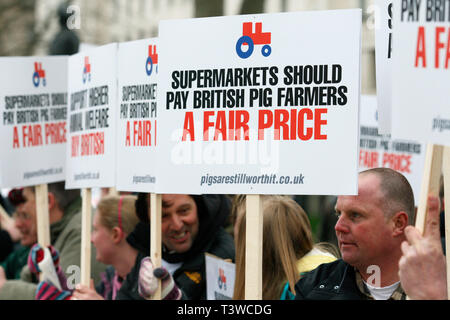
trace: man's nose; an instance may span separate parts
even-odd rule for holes
[[[16,228],[21,228],[23,225],[23,219],[16,217],[15,216],[14,223]]]
[[[347,223],[347,221],[343,214],[341,214],[336,223],[335,228],[336,233],[348,233],[349,231],[349,227]]]
[[[171,228],[176,231],[180,231],[183,227],[184,224],[181,218],[176,214],[172,216],[171,223]]]

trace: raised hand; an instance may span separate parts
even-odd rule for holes
[[[405,235],[407,240],[402,243],[401,248],[403,254],[399,261],[399,275],[402,287],[411,299],[430,300],[438,300],[447,299],[446,263],[441,244],[439,224],[439,198],[432,196],[428,196],[428,211],[425,223],[425,227],[423,236],[417,228],[411,226],[405,227]]]

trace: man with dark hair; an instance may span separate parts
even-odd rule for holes
[[[64,190],[64,182],[48,184],[48,200],[50,231],[50,240],[52,245],[59,251],[60,265],[63,271],[67,273],[66,275],[70,280],[75,276],[69,272],[77,272],[72,266],[77,266],[79,270],[81,255],[81,199],[79,190]],[[16,215],[16,225],[22,234],[21,245],[30,247],[37,242],[36,200],[34,187],[24,187],[23,192],[24,202],[17,206]],[[20,280],[10,280],[0,279],[0,299],[11,300],[9,299],[32,300],[35,298],[35,293],[37,286],[37,280],[31,273],[27,264],[25,264],[22,270]],[[92,250],[92,274],[94,279],[98,279],[99,273],[106,267],[95,260],[95,250]]]
[[[401,256],[401,243],[406,239],[404,231],[412,219],[414,212],[414,199],[412,189],[405,177],[396,171],[385,168],[369,169],[360,173],[358,179],[358,196],[339,196],[335,208],[338,218],[335,229],[342,258],[329,264],[323,264],[316,269],[303,276],[296,285],[296,299],[316,300],[321,299],[376,299],[380,300],[393,299],[405,299],[405,295],[399,281],[398,268],[398,263]]]
[[[0,233],[0,242],[2,246],[10,244],[11,248],[7,255],[0,260],[0,282],[4,279],[20,279],[20,272],[22,268],[26,263],[28,254],[30,247],[28,246],[23,246],[20,242],[22,235],[20,231],[17,227],[17,221],[21,218],[15,211],[13,214],[14,218],[9,219],[4,217],[0,219],[2,226],[6,230],[0,230],[6,232],[6,237]],[[23,195],[23,188],[16,188],[9,191],[8,196],[8,201],[15,207],[16,207],[25,202]]]
[[[198,195],[164,194],[162,198],[162,263],[164,275],[170,274],[181,291],[184,299],[194,300],[206,299],[206,275],[204,254],[207,252],[224,259],[234,259],[235,251],[233,239],[222,227],[227,221],[231,206],[230,200],[225,195]],[[133,269],[127,277],[117,297],[119,299],[142,299],[138,291],[147,298],[148,288],[142,285],[145,281],[138,282],[141,269],[153,269],[150,260],[144,257],[150,254],[148,214],[148,198],[144,195],[140,195],[136,203],[136,211],[142,222],[138,224],[136,228],[127,239],[131,245],[137,248],[140,252]],[[181,296],[177,289],[172,291],[172,298],[169,294],[166,298],[170,299]],[[163,281],[162,292],[168,292],[163,285],[168,281]],[[141,274],[152,274],[153,270]]]
[[[14,212],[17,205],[23,201],[21,197],[22,191],[21,189],[11,189],[8,194],[8,198],[4,198],[1,194],[0,199],[1,206],[0,210],[4,210],[0,215],[0,267],[4,267],[5,259],[8,259],[12,253],[20,249],[20,244],[18,243],[21,237],[20,231],[15,226],[14,220],[11,216]],[[0,269],[0,274],[2,271]]]

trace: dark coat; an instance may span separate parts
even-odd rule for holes
[[[175,271],[173,275],[175,283],[183,291],[183,298],[193,300],[206,299],[206,284],[205,253],[207,252],[224,259],[234,259],[235,253],[234,242],[231,236],[224,230],[223,226],[226,222],[229,214],[231,205],[229,199],[223,195],[203,195],[201,196],[193,196],[196,203],[200,222],[199,232],[190,250],[183,254],[170,254],[163,250],[163,259],[171,263],[182,262],[181,267]],[[141,252],[138,256],[136,263],[132,270],[128,275],[118,294],[117,299],[142,299],[137,292],[140,262],[144,257],[150,254],[149,240],[150,236],[150,225],[140,222],[127,239],[130,244]]]
[[[323,264],[314,270],[307,273],[298,281],[295,287],[296,295],[295,300],[357,300],[368,299],[358,288],[356,282],[356,277],[354,268],[349,265],[341,259],[334,262]]]
[[[14,244],[8,232],[4,230],[0,230],[0,262],[3,262],[13,251],[13,246]]]

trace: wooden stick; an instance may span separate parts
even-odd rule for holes
[[[155,268],[161,267],[162,252],[161,237],[161,226],[162,204],[162,195],[158,194],[150,193],[150,216],[151,240],[150,238],[151,251],[150,253],[152,262]],[[158,287],[153,297],[153,300],[161,300],[161,282],[162,281],[158,280]]]
[[[91,212],[92,208],[91,206],[92,192],[91,188],[83,188],[82,191],[82,230],[81,253],[81,284],[90,287],[91,265],[91,223],[92,225]]]
[[[441,174],[442,168],[443,150],[443,146],[428,144],[426,154],[425,160],[424,171],[421,188],[420,199],[418,207],[417,214],[415,221],[415,227],[419,229],[423,233],[424,229],[427,211],[427,203],[428,195],[431,194],[438,196],[439,192],[439,181]]]
[[[119,196],[119,193],[115,187],[111,187],[110,189],[109,187],[109,195],[115,196]]]
[[[245,275],[245,300],[262,300],[262,255],[263,227],[262,204],[260,195],[246,195],[246,240]]]
[[[444,147],[443,158],[443,167],[444,189],[444,196],[445,202],[444,200],[445,210],[445,238],[446,252],[447,252],[446,256],[447,278],[447,294],[450,299],[450,253],[449,255],[450,249],[450,147]]]
[[[36,208],[37,222],[37,232],[38,242],[42,247],[46,247],[51,244],[50,233],[50,229],[48,199],[48,184],[42,184],[35,187]]]

